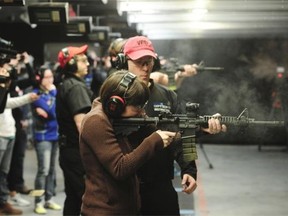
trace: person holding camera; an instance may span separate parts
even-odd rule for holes
[[[114,73],[105,80],[100,90],[100,97],[95,99],[90,112],[83,118],[80,134],[80,151],[82,160],[86,173],[86,186],[82,204],[81,215],[85,216],[104,215],[138,215],[140,208],[139,183],[136,174],[137,169],[153,156],[157,154],[170,145],[176,134],[175,132],[157,130],[154,126],[150,126],[130,131],[125,126],[124,130],[113,126],[113,120],[130,117],[142,117],[144,114],[144,107],[149,97],[149,87],[133,74],[126,70],[121,70]],[[130,146],[142,139],[140,144],[133,150]]]
[[[9,83],[8,85],[9,80],[10,80],[8,71],[1,65],[0,66],[0,113],[3,113],[6,105],[7,99],[8,89]]]
[[[7,180],[7,176],[9,172],[11,161],[15,140],[16,131],[15,120],[12,114],[12,109],[18,107],[19,107],[32,102],[38,99],[38,95],[34,93],[28,93],[22,96],[14,97],[10,97],[10,93],[8,93],[7,101],[4,112],[0,114],[0,147],[1,145],[0,152],[0,186],[0,212],[5,214],[16,215],[22,214],[21,210],[13,208],[11,204],[8,201],[9,196],[9,192]],[[4,64],[4,68],[8,71],[12,69],[8,63]]]
[[[30,110],[30,105],[26,104],[26,105],[12,109],[12,113],[15,120],[16,130],[15,141],[12,156],[10,168],[7,178],[8,183],[8,187],[10,191],[10,196],[9,201],[11,205],[18,206],[28,206],[32,203],[22,197],[21,194],[28,194],[31,190],[26,186],[24,178],[24,162],[28,139],[29,127],[28,114]],[[33,57],[26,52],[18,53],[17,52],[16,56],[10,59],[9,64],[11,68],[10,73],[11,77],[10,92],[10,97],[16,97],[21,96],[26,93],[31,91],[34,84],[35,76],[34,70],[32,64]]]
[[[84,78],[88,73],[89,62],[86,53],[87,53],[88,45],[84,45],[80,47],[69,46],[60,50],[58,54],[58,60],[63,75],[63,81],[57,86],[56,105],[56,113],[59,129],[59,160],[60,166],[63,172],[66,198],[64,202],[63,215],[80,215],[80,211],[82,202],[82,197],[85,187],[84,176],[85,178],[85,171],[82,164],[79,149],[79,133],[82,120],[86,113],[90,111],[92,102],[91,100],[93,93],[85,83]]]

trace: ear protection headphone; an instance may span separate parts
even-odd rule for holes
[[[118,53],[116,59],[116,68],[117,70],[124,69],[128,70],[128,64],[126,56],[125,57],[124,53]],[[156,55],[157,57],[158,58],[154,59],[154,64],[152,69],[152,73],[154,71],[159,71],[161,69],[160,60],[158,57],[157,53]]]
[[[36,69],[35,75],[35,79],[37,83],[37,85],[40,85],[43,78],[44,78],[44,74],[47,69],[49,69],[49,68],[45,66],[41,66],[37,71]]]
[[[112,95],[108,100],[105,105],[105,109],[107,114],[110,116],[115,118],[120,117],[124,110],[126,105],[126,102],[125,97],[126,93],[129,89],[133,82],[136,78],[137,76],[129,72],[125,74],[121,80],[118,86],[123,86],[125,89],[126,87],[123,97],[116,95]]]
[[[117,70],[119,70],[123,69],[128,70],[128,64],[126,56],[125,57],[124,53],[118,53],[116,57],[116,62],[115,60],[116,65],[115,65]]]
[[[74,57],[74,55],[65,66],[65,67],[68,73],[69,72],[75,73],[77,70],[77,63]],[[69,52],[68,48],[64,48],[60,51],[63,53],[64,58],[69,58]]]

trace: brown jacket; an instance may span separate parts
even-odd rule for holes
[[[163,142],[160,136],[155,132],[143,140],[139,146],[133,150],[126,137],[116,137],[110,121],[103,111],[102,106],[98,99],[95,99],[91,110],[83,120],[80,135],[80,152],[86,173],[85,187],[86,187],[82,200],[83,200],[81,213],[86,216],[111,215],[134,215],[138,214],[140,206],[140,201],[138,184],[138,180],[135,174],[137,170],[144,162],[148,160],[158,151],[163,150]]]

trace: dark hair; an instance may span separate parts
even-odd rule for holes
[[[44,65],[40,66],[40,67],[37,71],[37,75],[39,75],[41,79],[41,81],[44,77],[45,71],[47,70],[51,70],[51,68],[45,65]]]
[[[67,73],[76,73],[78,69],[77,65],[77,61],[75,57],[76,56],[72,57],[73,58],[69,60],[65,65],[62,71],[64,74]]]
[[[51,68],[47,65],[45,64],[43,65],[42,65],[38,68],[35,69],[35,76],[33,80],[33,86],[39,88],[41,84],[42,80],[44,77],[45,71],[47,70],[51,70],[53,72]]]
[[[148,101],[150,93],[150,91],[147,85],[139,79],[137,77],[126,87],[122,86],[124,85],[120,85],[124,76],[132,72],[130,72],[126,70],[118,70],[112,74],[105,80],[100,89],[100,93],[99,93],[102,104],[104,111],[107,109],[105,107],[108,102],[112,96],[118,96],[124,99],[126,105],[138,106],[142,106]]]

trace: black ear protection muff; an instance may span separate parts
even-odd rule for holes
[[[114,40],[110,45],[108,50],[110,58],[110,61],[113,68],[118,68],[117,64],[116,60],[117,62],[117,56],[119,53],[123,53],[123,48],[126,42],[126,39],[120,38],[118,38]]]
[[[74,57],[72,58],[66,63],[65,67],[68,72],[70,72],[75,73],[77,70],[77,63]],[[69,52],[68,48],[64,48],[60,51],[62,51],[63,55],[65,58],[69,58]]]
[[[116,57],[115,65],[117,70],[125,69],[126,71],[128,68],[128,64],[126,56],[125,57],[124,53],[118,53]]]
[[[118,95],[112,95],[106,103],[105,105],[105,109],[108,115],[115,118],[120,117],[124,110],[126,105],[126,102],[125,97],[126,93],[129,89],[133,82],[136,78],[137,76],[129,72],[128,73],[124,75],[119,84],[119,86],[123,86],[125,89],[124,95],[122,97]]]
[[[158,54],[155,60],[154,58],[154,64],[152,70],[152,72],[157,71],[159,71],[161,68],[160,57],[159,59]]]

